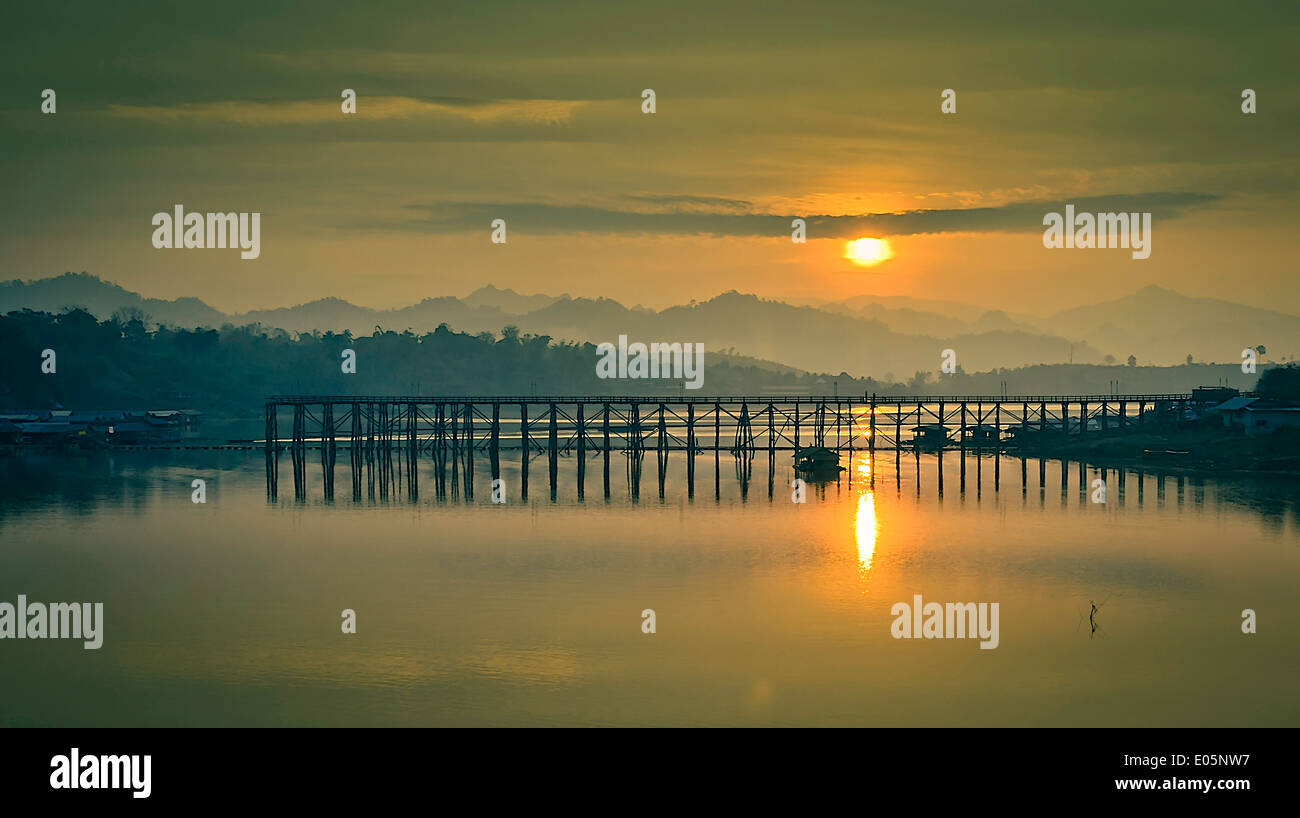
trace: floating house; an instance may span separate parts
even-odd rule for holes
[[[28,411],[0,412],[0,420],[16,423],[32,423],[50,419],[50,410],[34,410]]]
[[[112,444],[134,444],[179,441],[182,436],[182,425],[181,418],[175,414],[156,415],[150,411],[140,415],[128,415],[124,419],[106,427],[106,441]]]
[[[796,472],[807,475],[835,477],[845,469],[839,465],[839,455],[832,450],[822,447],[804,447],[796,450],[794,456]]]
[[[0,443],[21,443],[37,445],[75,445],[86,446],[169,442],[180,440],[184,434],[197,428],[201,413],[196,410],[76,410],[56,409],[52,410],[23,410],[0,413]]]
[[[914,427],[910,430],[913,434],[911,445],[922,448],[942,448],[952,442],[948,436],[947,426],[937,424],[925,424]]]
[[[999,445],[1000,439],[1000,431],[997,426],[989,425],[978,425],[965,429],[965,444],[980,447],[986,446],[990,447]]]
[[[197,410],[189,409],[172,409],[170,410],[151,410],[145,413],[150,420],[165,422],[168,426],[173,426],[184,432],[195,431],[198,427],[202,413]]]
[[[1060,437],[1063,426],[1073,433],[1078,431],[1079,423],[1077,418],[1069,418],[1065,424],[1058,418],[1050,418],[1043,422],[1036,420],[1010,425],[1005,429],[1011,442],[1021,442],[1030,441],[1043,435]]]
[[[85,426],[56,420],[45,420],[47,421],[21,423],[17,424],[22,433],[22,442],[47,445],[79,444],[89,439],[87,435],[88,431]]]

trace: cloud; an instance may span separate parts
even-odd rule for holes
[[[174,124],[202,124],[229,123],[247,125],[292,125],[338,121],[343,115],[340,109],[341,99],[322,98],[318,100],[264,101],[230,100],[162,106],[110,105],[105,111],[112,118]],[[409,97],[370,97],[358,95],[357,119],[399,119],[446,116],[464,119],[474,123],[522,122],[548,125],[569,123],[574,111],[588,103],[580,100],[528,99],[425,99]]]
[[[644,195],[629,195],[622,197],[631,201],[642,202],[662,208],[681,210],[748,211],[755,205],[751,201],[711,196],[689,195],[667,195],[648,194]]]
[[[840,215],[739,213],[722,211],[744,202],[695,196],[661,197],[632,196],[626,198],[687,205],[668,212],[648,212],[587,206],[570,206],[541,203],[501,203],[455,202],[408,205],[405,209],[419,217],[387,227],[436,233],[450,233],[486,229],[493,219],[506,218],[510,231],[535,234],[576,233],[662,235],[788,236],[793,217],[804,218],[808,226],[808,238],[850,238],[864,235],[893,236],[939,233],[1041,232],[1045,213],[1062,212],[1067,204],[1073,204],[1077,212],[1150,212],[1155,220],[1175,219],[1188,210],[1218,201],[1219,195],[1202,193],[1156,192],[1142,194],[1084,197],[1018,202],[992,207],[916,210],[899,212]],[[712,210],[700,210],[701,204],[713,204]]]

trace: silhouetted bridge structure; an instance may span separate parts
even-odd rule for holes
[[[360,447],[461,448],[491,451],[509,448],[536,451],[628,451],[661,450],[705,451],[788,450],[815,445],[837,450],[909,447],[926,439],[916,433],[926,427],[940,427],[948,433],[940,443],[950,446],[996,443],[1009,434],[1056,431],[1076,435],[1179,419],[1192,404],[1192,394],[1147,394],[1141,395],[931,396],[790,396],[688,397],[646,396],[509,396],[487,397],[425,396],[274,396],[266,400],[266,448],[320,445]],[[280,435],[280,420],[284,412],[292,413],[290,437]]]
[[[274,497],[278,454],[286,448],[293,454],[295,486],[302,486],[306,448],[320,448],[327,475],[326,492],[331,495],[335,451],[347,447],[354,462],[377,462],[381,477],[395,450],[402,454],[412,475],[421,454],[431,454],[439,494],[444,493],[446,465],[471,475],[476,452],[487,453],[493,479],[500,477],[499,452],[504,449],[521,451],[522,476],[526,484],[529,461],[536,452],[548,454],[552,488],[560,453],[576,453],[581,482],[588,453],[604,453],[607,483],[609,453],[626,452],[638,463],[644,452],[728,452],[742,458],[764,448],[770,453],[814,446],[838,451],[966,448],[1001,449],[1011,440],[1041,436],[1103,433],[1182,419],[1194,404],[1192,393],[1171,394],[979,396],[449,396],[280,395],[267,398],[265,406],[265,445],[268,463],[268,489]],[[282,420],[288,420],[289,437],[280,434]]]

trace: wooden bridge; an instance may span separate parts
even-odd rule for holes
[[[274,396],[266,400],[265,447],[320,445],[361,447],[458,448],[493,451],[508,448],[541,451],[625,451],[666,450],[703,451],[787,450],[818,445],[837,450],[906,448],[925,440],[926,427],[944,429],[940,444],[959,447],[1000,441],[1009,435],[1056,431],[1074,435],[1182,418],[1192,403],[1192,394],[1141,395],[963,396],[798,396],[676,397],[654,396],[503,396],[487,397],[423,396]],[[290,437],[279,435],[281,416],[292,413]]]
[[[295,487],[305,484],[305,449],[319,447],[326,475],[326,493],[331,496],[335,450],[349,448],[353,461],[376,464],[383,485],[395,451],[400,452],[412,477],[421,454],[432,455],[438,494],[445,492],[446,467],[450,459],[453,482],[458,471],[471,475],[475,452],[487,452],[493,479],[500,477],[499,454],[502,449],[520,450],[524,485],[533,453],[547,453],[553,489],[559,453],[576,453],[581,484],[588,453],[604,453],[607,486],[609,452],[627,452],[637,468],[644,452],[727,452],[742,457],[764,448],[771,454],[815,445],[838,451],[966,448],[1001,449],[1009,440],[1035,436],[1094,434],[1180,420],[1193,405],[1193,394],[1135,394],[1127,395],[926,396],[453,396],[280,395],[266,399],[265,410],[268,493],[276,495],[278,453],[287,448],[293,454]],[[289,437],[280,435],[282,417],[291,423]],[[354,494],[359,493],[359,469],[353,468]]]
[[[555,493],[559,454],[576,453],[580,497],[589,453],[603,453],[605,493],[609,492],[609,455],[616,451],[627,453],[630,485],[639,485],[642,455],[650,450],[658,453],[661,487],[669,451],[732,453],[743,473],[758,449],[773,454],[810,446],[853,452],[962,449],[970,449],[999,452],[1013,442],[1042,435],[1101,434],[1180,420],[1196,405],[1193,394],[1132,394],[1124,395],[942,396],[788,396],[680,397],[658,396],[272,396],[265,406],[268,495],[277,495],[279,453],[287,449],[293,456],[295,495],[305,492],[307,448],[320,449],[326,496],[332,498],[336,450],[350,450],[353,495],[360,498],[362,474],[385,495],[403,485],[415,497],[420,456],[431,455],[436,494],[446,497],[448,464],[453,494],[462,474],[466,498],[472,498],[475,453],[487,452],[493,481],[500,477],[500,450],[519,450],[523,497],[527,496],[529,462],[536,453],[548,454],[550,488]],[[692,496],[694,492],[694,456],[686,465]],[[280,434],[282,415],[291,422],[289,438]]]

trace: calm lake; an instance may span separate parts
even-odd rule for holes
[[[624,455],[612,455],[608,499],[600,455],[587,459],[584,498],[578,499],[575,458],[561,457],[553,497],[544,455],[531,462],[528,500],[521,499],[519,452],[502,454],[506,504],[494,504],[485,465],[479,462],[471,500],[460,485],[437,498],[431,460],[420,460],[416,497],[401,479],[386,492],[363,476],[357,500],[346,454],[338,459],[333,500],[326,500],[319,453],[308,452],[300,500],[288,456],[279,460],[277,498],[269,500],[264,458],[257,452],[76,453],[0,458],[0,602],[103,602],[103,647],[86,651],[79,640],[0,640],[0,725],[890,725],[1205,725],[1298,726],[1300,528],[1297,483],[1278,479],[1221,480],[1109,470],[1069,463],[968,456],[944,454],[942,494],[936,455],[856,454],[838,481],[807,486],[806,503],[792,502],[790,453],[778,453],[771,483],[765,451],[745,470],[727,453],[697,455],[692,498],[684,453],[672,453],[661,485],[654,452],[647,454],[635,488]],[[919,594],[927,601],[999,603],[997,649],[981,650],[977,639],[894,639],[892,607]],[[341,633],[342,610],[355,610],[357,634]],[[206,504],[191,502],[195,478],[206,480]],[[1245,608],[1257,615],[1257,634],[1241,632]],[[644,609],[655,611],[655,634],[642,633]],[[1091,502],[1097,478],[1105,478],[1106,503]]]

